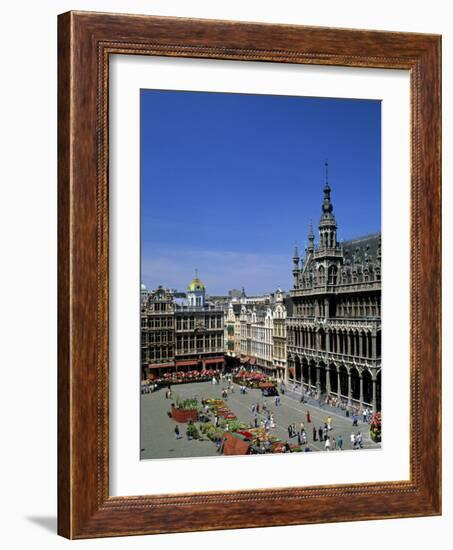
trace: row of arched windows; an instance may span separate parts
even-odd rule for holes
[[[346,355],[369,358],[378,358],[381,354],[381,332],[378,330],[375,337],[368,331],[353,331],[333,330],[325,331],[324,329],[288,327],[288,332],[289,344],[293,346],[316,351],[324,351]]]

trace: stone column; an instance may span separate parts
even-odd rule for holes
[[[371,352],[371,358],[375,359],[376,357],[376,334],[373,333],[371,339],[371,347],[372,351]]]
[[[351,375],[349,371],[348,372],[348,407],[351,407],[352,405],[352,390],[351,379]]]
[[[359,332],[359,356],[362,357],[363,357],[363,339],[362,334],[363,333]]]
[[[337,367],[336,371],[337,377],[337,397],[340,397],[341,393],[340,376],[339,370]]]
[[[326,391],[327,395],[330,395],[331,391],[330,374],[330,369],[328,365],[326,365]]]
[[[376,389],[376,380],[374,377],[372,380],[372,404],[373,412],[374,414],[377,410]]]
[[[359,374],[360,393],[359,399],[360,403],[360,407],[362,410],[363,404],[363,378],[362,374]]]
[[[329,352],[330,352],[330,332],[328,329],[325,334],[326,334],[326,341],[325,339],[326,345],[326,351]]]
[[[318,396],[319,396],[321,392],[320,381],[320,374],[319,369],[320,369],[319,365],[316,365],[315,368],[315,381],[316,389]]]

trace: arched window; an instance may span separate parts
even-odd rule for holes
[[[336,266],[333,265],[329,267],[328,274],[328,284],[331,285],[335,285],[337,282],[337,270]]]

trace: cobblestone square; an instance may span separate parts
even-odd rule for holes
[[[363,449],[354,452],[363,452],[363,450],[380,448],[380,444],[376,444],[370,440],[368,424],[359,421],[357,427],[352,427],[352,419],[346,417],[343,411],[327,406],[319,407],[313,400],[301,405],[299,395],[288,392],[281,396],[281,403],[276,407],[274,397],[263,397],[261,391],[256,389],[248,389],[245,395],[241,394],[238,385],[233,384],[234,392],[228,394],[227,405],[236,415],[241,422],[252,423],[252,404],[260,403],[260,412],[265,400],[268,408],[273,414],[276,426],[269,432],[284,441],[289,440],[287,426],[295,423],[298,430],[302,421],[305,425],[308,448],[312,451],[324,451],[324,443],[319,441],[314,442],[312,437],[313,427],[317,429],[324,425],[328,416],[332,417],[332,430],[329,434],[331,439],[341,434],[344,442],[343,449],[351,451],[350,434],[361,432],[363,436]],[[141,459],[219,456],[216,445],[212,441],[188,440],[185,434],[186,424],[178,424],[182,437],[176,440],[174,429],[176,424],[167,414],[170,410],[171,403],[178,397],[183,399],[195,397],[199,400],[209,398],[222,399],[222,390],[227,385],[222,383],[214,385],[209,382],[172,385],[173,399],[165,399],[165,388],[141,396]],[[311,423],[307,425],[306,412],[310,411]],[[290,441],[296,443],[298,438],[293,437]],[[262,412],[258,415],[259,419],[263,418]]]

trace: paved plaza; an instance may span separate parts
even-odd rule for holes
[[[343,411],[327,406],[320,407],[314,402],[301,404],[297,395],[290,392],[281,396],[281,404],[277,407],[273,397],[263,397],[260,390],[247,388],[247,394],[241,394],[238,385],[234,384],[234,393],[228,393],[227,407],[237,416],[239,421],[250,424],[253,418],[251,409],[253,404],[259,403],[261,412],[264,400],[274,417],[275,428],[271,428],[270,433],[284,441],[297,442],[297,437],[288,438],[288,424],[296,424],[297,431],[303,421],[308,441],[307,445],[311,451],[324,451],[324,442],[314,441],[312,437],[313,427],[323,427],[329,415],[332,419],[332,430],[329,434],[331,439],[341,434],[344,442],[343,450],[352,450],[350,440],[351,433],[361,432],[363,436],[363,449],[375,449],[381,447],[369,439],[369,426],[359,420],[357,427],[352,427],[352,419],[346,417]],[[174,430],[176,424],[168,415],[171,403],[178,397],[182,399],[196,397],[200,403],[202,399],[213,398],[221,399],[222,390],[228,383],[214,385],[210,382],[199,382],[172,386],[173,398],[165,399],[165,388],[141,396],[141,459],[218,456],[217,447],[212,441],[188,440],[185,436],[186,424],[178,424],[183,438],[176,440]],[[311,416],[311,423],[307,425],[306,416],[307,409]],[[257,415],[260,420],[265,417],[261,414]]]

